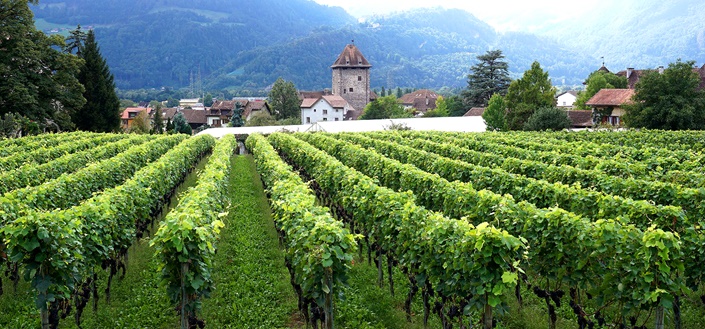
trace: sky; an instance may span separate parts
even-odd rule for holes
[[[577,17],[589,9],[594,9],[601,4],[607,3],[612,0],[588,0],[576,1],[554,0],[494,0],[490,1],[484,0],[387,0],[313,0],[319,4],[342,7],[350,14],[358,18],[374,15],[382,15],[398,11],[402,11],[414,8],[432,7],[457,8],[465,10],[491,25],[499,31],[531,31],[541,27],[546,21],[557,22],[563,21],[567,22]]]

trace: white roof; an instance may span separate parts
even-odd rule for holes
[[[359,132],[387,130],[391,124],[403,124],[414,130],[454,131],[461,132],[483,132],[487,129],[482,117],[444,117],[422,118],[392,119],[368,120],[336,121],[326,121],[303,125],[279,126],[246,127],[232,128],[214,128],[206,129],[198,134],[209,134],[217,138],[230,134],[249,134],[258,132],[265,134],[283,130],[297,132],[318,131],[322,131],[334,133],[341,132]]]

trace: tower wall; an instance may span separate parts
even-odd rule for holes
[[[369,102],[371,94],[370,89],[370,68],[334,68],[332,76],[332,93],[335,95],[340,95],[357,110],[363,110]]]

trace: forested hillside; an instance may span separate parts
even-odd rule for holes
[[[628,67],[641,68],[655,68],[661,65],[665,66],[679,58],[686,60],[695,60],[700,66],[705,59],[705,22],[702,18],[705,11],[705,2],[698,0],[675,0],[671,1],[649,0],[632,0],[628,1],[609,2],[585,12],[581,17],[566,24],[552,25],[536,33],[546,36],[575,49],[580,49],[588,55],[598,58],[604,56],[607,67],[614,71],[623,70]]]
[[[558,23],[547,22],[544,29],[534,34],[519,32],[501,33],[469,13],[460,10],[424,9],[371,18],[359,22],[340,8],[324,6],[305,0],[222,0],[128,1],[46,0],[32,8],[44,29],[80,25],[93,27],[102,50],[121,89],[172,87],[181,88],[202,81],[203,88],[236,91],[264,89],[280,77],[293,81],[299,89],[321,89],[330,86],[330,65],[345,45],[353,39],[372,64],[372,88],[414,87],[419,88],[464,87],[469,68],[475,61],[475,57],[490,49],[501,49],[505,53],[512,77],[519,77],[536,59],[548,71],[554,84],[571,86],[580,85],[591,71],[600,66],[600,56],[605,56],[609,68],[617,70],[630,66],[646,68],[669,64],[679,58],[697,60],[705,55],[705,23],[696,17],[704,5],[694,0],[680,0],[666,3],[629,1],[589,11],[578,20]]]

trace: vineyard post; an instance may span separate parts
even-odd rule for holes
[[[489,302],[489,293],[485,293],[485,302],[483,318],[483,329],[493,329],[492,308]]]
[[[324,308],[325,316],[325,329],[334,329],[333,308],[333,286],[332,273],[326,273],[326,283],[329,288],[329,292],[325,294]]]
[[[659,304],[656,309],[655,320],[655,329],[664,329],[664,320],[665,310],[664,306],[659,303]]]
[[[188,263],[182,263],[181,270],[181,293],[182,297],[181,304],[181,329],[187,329],[188,327],[186,313],[186,306],[187,300],[185,284],[185,276],[188,269]]]
[[[40,295],[39,300],[42,301],[40,310],[41,322],[42,329],[50,329],[51,325],[49,319],[49,311],[48,306],[47,291],[45,290],[39,292]],[[43,279],[46,280],[47,270],[45,266],[41,266],[40,272]]]

